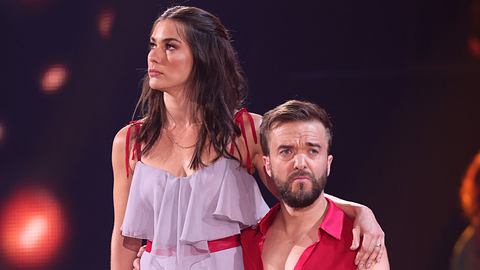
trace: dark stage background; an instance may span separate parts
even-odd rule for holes
[[[331,113],[334,123],[334,157],[333,170],[326,191],[343,198],[363,203],[372,208],[386,233],[391,269],[447,269],[453,244],[467,223],[461,214],[457,195],[461,177],[480,145],[480,61],[469,48],[468,39],[474,31],[471,18],[472,1],[460,0],[355,1],[122,1],[14,0],[1,0],[0,5],[1,60],[0,135],[0,255],[0,269],[107,269],[109,265],[109,248],[113,217],[112,201],[111,144],[116,131],[129,121],[139,94],[139,82],[145,72],[148,37],[153,20],[165,8],[177,3],[204,8],[219,16],[231,32],[249,81],[250,89],[247,107],[254,112],[262,113],[283,101],[293,98],[307,99],[321,104]]]

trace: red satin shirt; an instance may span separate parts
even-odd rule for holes
[[[352,242],[352,232],[353,224],[352,220],[345,215],[343,211],[336,206],[333,202],[327,199],[327,209],[323,220],[318,229],[318,241],[306,248],[293,270],[345,270],[356,269],[354,262],[357,251],[350,250],[350,246]],[[280,210],[280,204],[276,204],[256,226],[253,226],[242,231],[241,240],[245,270],[263,270],[263,265],[261,255],[266,233]]]

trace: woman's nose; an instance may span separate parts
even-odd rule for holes
[[[155,48],[151,49],[148,55],[148,58],[147,58],[149,62],[154,63],[156,64],[161,62],[163,58],[162,52],[158,48]]]

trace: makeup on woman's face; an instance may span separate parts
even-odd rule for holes
[[[193,64],[193,57],[189,46],[181,34],[183,25],[169,19],[160,21],[155,25],[150,38],[150,50],[147,59],[148,66],[149,86],[153,89],[169,92],[183,90],[187,82],[191,72]]]

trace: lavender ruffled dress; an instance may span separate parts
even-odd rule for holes
[[[268,207],[262,197],[255,179],[235,160],[222,157],[209,166],[201,169],[192,175],[185,177],[176,177],[161,169],[152,167],[141,162],[137,162],[133,177],[124,220],[121,228],[123,236],[152,240],[152,249],[150,253],[145,252],[141,259],[141,270],[180,269],[203,269],[218,270],[231,269],[238,270],[243,269],[243,263],[241,247],[232,248],[215,252],[209,252],[207,241],[222,238],[240,233],[241,228],[253,225],[268,212]]]

